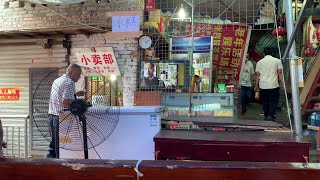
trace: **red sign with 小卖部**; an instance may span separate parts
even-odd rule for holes
[[[20,97],[19,91],[20,91],[19,89],[15,88],[0,88],[0,101],[18,101]]]

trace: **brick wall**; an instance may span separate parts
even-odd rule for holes
[[[68,27],[71,28],[75,26],[82,26],[85,24],[91,25],[100,24],[108,26],[111,26],[111,16],[107,12],[124,11],[136,11],[143,10],[144,0],[114,0],[109,3],[105,0],[101,0],[98,5],[95,0],[87,0],[83,3],[68,5],[49,5],[45,7],[39,4],[33,4],[27,1],[7,0],[0,0],[0,31],[30,30],[43,29],[50,29],[54,28],[56,29]]]
[[[137,87],[138,60],[137,56],[138,48],[138,37],[109,37],[112,36],[112,33],[101,33],[99,34],[95,34],[88,37],[84,35],[77,35],[71,36],[72,45],[72,49],[71,62],[77,62],[75,55],[73,53],[73,48],[90,48],[94,47],[98,49],[102,47],[112,47],[121,73],[122,80],[123,106],[134,106],[134,91],[136,91]]]
[[[101,0],[98,5],[95,0],[87,0],[83,3],[68,5],[52,5],[44,6],[37,4],[33,4],[27,1],[7,0],[0,0],[0,31],[16,31],[27,30],[35,32],[39,31],[56,30],[68,30],[73,28],[77,28],[82,26],[99,24],[107,27],[111,27],[111,16],[109,12],[124,11],[138,11],[143,9],[144,4],[144,0],[114,0],[110,3],[107,3],[106,0]],[[138,50],[138,37],[127,37],[125,35],[115,37],[109,33],[92,34],[88,37],[80,34],[71,37],[72,44],[72,48],[113,47],[122,77],[123,97],[123,106],[132,106],[134,95],[133,93],[136,89],[137,84],[138,62],[137,54]],[[71,61],[75,62],[76,60],[73,53],[71,56]]]

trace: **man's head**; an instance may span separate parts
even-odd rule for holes
[[[273,52],[271,48],[264,48],[264,54],[267,55],[272,55]]]
[[[148,77],[153,77],[154,71],[154,64],[152,63],[150,63],[148,69]]]
[[[67,69],[67,70],[66,74],[75,82],[76,82],[80,79],[81,75],[81,67],[79,65],[75,64],[70,64]]]
[[[197,75],[194,76],[194,81],[196,84],[200,84],[201,80],[199,76]]]

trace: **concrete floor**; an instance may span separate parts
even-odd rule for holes
[[[304,136],[306,136],[311,137],[311,141],[310,156],[309,162],[315,162],[319,163],[320,161],[320,146],[319,141],[317,137],[317,132],[313,132],[308,130],[309,129],[304,129],[303,132]],[[259,120],[263,121],[264,120],[264,116],[259,113],[263,112],[261,104],[255,102],[251,102],[253,103],[250,103],[247,109],[247,113],[245,115],[241,116],[240,115],[240,119],[253,120]],[[275,121],[276,122],[290,129],[290,123],[287,112],[287,108],[285,107],[281,107],[283,108],[278,108],[276,113],[278,117]],[[294,126],[293,123],[292,126]],[[317,148],[318,145],[318,150]]]

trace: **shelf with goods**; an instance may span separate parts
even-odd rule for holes
[[[209,67],[199,66],[196,64],[194,64],[193,67],[194,75],[195,75],[199,76],[201,80],[200,85],[200,92],[209,92],[210,90],[209,83],[210,85],[210,65]]]
[[[236,79],[236,75],[234,69],[228,68],[219,68],[217,69],[216,65],[213,65],[213,72],[214,76],[213,80],[214,84],[214,92],[224,92],[235,93],[235,98],[237,95],[237,91],[236,89],[238,82]],[[221,87],[226,87],[223,90],[219,89]]]
[[[234,100],[233,93],[192,93],[190,98],[190,93],[164,93],[161,98],[162,106],[166,108],[164,115],[165,118],[176,117],[188,117],[209,118],[207,117],[214,118],[234,118],[235,114],[234,113],[235,108],[234,105]],[[187,106],[191,98],[191,107]]]

